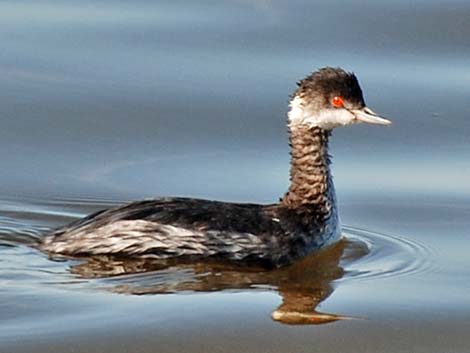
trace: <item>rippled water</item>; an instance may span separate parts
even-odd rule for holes
[[[78,4],[61,1],[33,1],[0,2],[0,93],[0,338],[0,352],[182,352],[312,352],[467,352],[470,345],[469,259],[470,211],[469,67],[470,5],[464,1],[366,2],[238,0],[228,2],[198,1],[83,1]],[[250,202],[273,202],[286,190],[288,179],[288,154],[285,120],[288,96],[299,79],[318,67],[337,64],[357,73],[369,106],[395,122],[391,127],[356,126],[335,131],[332,141],[333,167],[345,239],[329,251],[274,272],[215,264],[158,263],[146,261],[121,262],[108,258],[81,259],[51,259],[34,249],[34,242],[50,229],[121,201],[153,196],[177,195]]]
[[[39,292],[54,290],[65,293],[78,290],[84,294],[92,292],[133,295],[153,295],[227,291],[232,292],[276,292],[282,299],[282,304],[270,314],[274,320],[288,324],[321,324],[349,318],[343,315],[317,312],[315,308],[333,293],[336,283],[414,274],[427,270],[431,264],[429,258],[431,254],[424,246],[403,238],[378,234],[354,228],[345,227],[343,241],[324,252],[313,255],[291,266],[275,270],[266,270],[262,268],[237,266],[215,262],[183,263],[176,261],[160,261],[153,259],[120,259],[104,256],[74,260],[63,258],[48,259],[46,255],[35,250],[35,243],[47,230],[47,225],[59,224],[75,213],[63,211],[71,207],[101,208],[106,202],[79,201],[53,202],[44,200],[33,205],[7,202],[1,213],[7,215],[1,219],[0,242],[6,267],[2,268],[2,278],[12,294],[18,294],[18,288],[28,288],[32,291]],[[26,328],[41,326],[44,321],[35,315],[36,309],[28,308],[20,320],[18,309],[15,305],[7,313],[17,325],[6,331],[7,337],[21,336]],[[59,331],[77,330],[76,326],[60,327]],[[53,329],[49,328],[42,335],[50,335]],[[92,308],[95,315],[104,309]]]

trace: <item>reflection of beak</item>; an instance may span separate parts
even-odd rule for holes
[[[378,115],[373,111],[367,107],[365,107],[360,109],[354,110],[349,111],[354,115],[358,122],[361,122],[374,124],[387,125],[391,124],[391,121],[382,117]]]

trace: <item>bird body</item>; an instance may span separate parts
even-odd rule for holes
[[[183,257],[188,258],[215,258],[246,263],[257,262],[276,267],[286,265],[332,243],[340,237],[341,230],[333,181],[330,169],[330,156],[328,152],[328,142],[333,128],[362,121],[371,123],[388,124],[388,120],[381,118],[366,107],[358,81],[354,75],[338,68],[323,68],[302,80],[290,103],[288,118],[291,152],[290,188],[278,203],[266,205],[234,203],[185,198],[159,198],[140,201],[98,212],[56,230],[45,236],[40,245],[41,249],[52,254],[76,256],[109,255],[119,256],[167,258]]]
[[[90,255],[117,255],[155,257],[159,258],[182,257],[202,258],[209,257],[233,261],[256,262],[270,267],[284,265],[332,242],[338,235],[337,219],[332,215],[329,222],[313,222],[308,214],[301,213],[278,204],[264,205],[222,202],[198,199],[180,198],[160,198],[140,201],[96,213],[55,231],[47,236],[42,243],[42,248],[50,252],[77,256]]]

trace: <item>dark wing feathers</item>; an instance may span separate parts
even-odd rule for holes
[[[184,227],[196,228],[200,230],[206,229],[242,232],[249,230],[256,232],[262,229],[266,230],[266,216],[263,206],[254,204],[246,204],[228,203],[198,199],[180,198],[159,198],[134,202],[114,208],[99,211],[66,226],[63,230],[88,226],[98,227],[107,224],[123,220],[141,220],[179,227]]]
[[[333,233],[324,231],[307,216],[276,205],[264,205],[230,203],[186,198],[160,198],[135,202],[125,205],[97,212],[54,231],[44,237],[40,249],[52,253],[75,255],[84,255],[117,254],[131,256],[139,255],[165,258],[180,256],[220,256],[227,259],[238,260],[257,259],[279,265],[287,263],[325,245]]]

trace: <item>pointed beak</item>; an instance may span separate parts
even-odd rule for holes
[[[359,122],[384,125],[390,125],[391,121],[380,116],[373,111],[369,108],[365,107],[360,109],[355,110],[351,110],[351,112],[355,117],[358,122]]]

